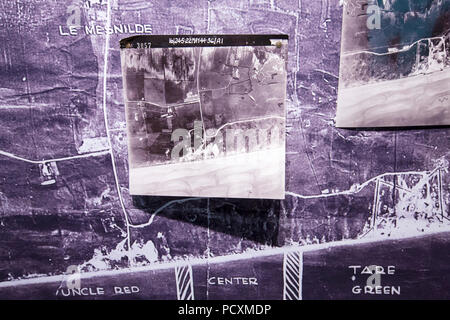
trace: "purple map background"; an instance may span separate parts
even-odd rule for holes
[[[195,261],[199,266],[194,272],[196,298],[286,298],[274,288],[283,285],[283,263],[282,250],[265,258],[252,257],[252,252],[298,247],[319,246],[322,251],[305,255],[303,272],[309,272],[311,284],[304,282],[303,296],[313,298],[347,298],[352,284],[347,265],[358,264],[396,263],[402,271],[405,283],[415,282],[407,297],[419,297],[430,288],[420,289],[426,275],[415,273],[420,267],[410,265],[411,257],[386,262],[387,253],[412,247],[412,256],[422,251],[423,261],[415,261],[435,277],[448,271],[447,234],[407,243],[389,238],[402,237],[404,229],[373,235],[374,241],[386,240],[383,246],[373,249],[355,244],[356,248],[337,257],[326,245],[363,238],[373,212],[375,193],[380,194],[383,210],[396,209],[399,201],[395,173],[406,173],[414,178],[439,169],[441,176],[440,190],[442,215],[448,216],[449,180],[447,173],[450,141],[447,128],[395,130],[342,130],[334,127],[338,81],[342,7],[337,0],[254,1],[127,1],[121,0],[80,2],[74,1],[0,0],[0,129],[0,280],[7,284],[0,288],[0,297],[10,296],[15,281],[62,276],[71,265],[79,266],[82,272],[117,271],[169,263]],[[187,199],[156,197],[131,197],[128,192],[128,170],[119,40],[132,34],[90,35],[81,32],[76,36],[62,36],[59,27],[68,28],[67,20],[73,12],[71,4],[81,8],[81,25],[150,24],[153,34],[207,33],[212,34],[284,33],[289,35],[286,178],[287,197],[284,201],[220,199]],[[146,293],[137,297],[175,299],[173,271],[152,272],[152,280],[142,281],[132,273],[127,283],[138,283]],[[259,286],[246,289],[235,287],[222,291],[207,281],[212,274],[252,276],[260,279]],[[417,235],[448,230],[445,221],[410,227]],[[56,287],[34,284],[26,296],[54,298]],[[249,261],[229,264],[208,263],[212,257],[241,255]],[[377,178],[386,176],[395,188],[376,193]],[[432,293],[448,295],[446,278]],[[419,197],[410,201],[418,208],[425,199]],[[437,183],[430,177],[431,190]]]

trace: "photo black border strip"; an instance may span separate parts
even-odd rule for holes
[[[137,49],[142,48],[162,48],[185,47],[219,47],[242,46],[267,46],[274,45],[270,40],[288,40],[288,35],[284,34],[270,34],[226,35],[201,34],[199,35],[142,35],[130,37],[120,40],[120,49],[131,48]]]

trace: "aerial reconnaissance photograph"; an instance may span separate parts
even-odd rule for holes
[[[287,40],[274,38],[271,46],[253,46],[158,48],[142,49],[124,48],[122,54],[126,96],[130,165],[130,189],[132,194],[141,195],[186,196],[202,196],[280,199],[284,197],[285,112],[287,51]]]
[[[450,0],[426,0],[414,1],[396,0],[368,1],[348,1],[344,12],[342,38],[341,63],[337,116],[336,120],[339,127],[382,127],[403,126],[450,125]]]

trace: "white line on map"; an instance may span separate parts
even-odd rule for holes
[[[112,142],[110,133],[108,125],[107,104],[107,94],[108,60],[110,35],[106,33],[105,38],[104,65],[103,66],[103,108],[105,127],[108,143],[110,148],[110,152],[112,163],[112,167],[117,191],[120,204],[123,211],[126,225],[127,233],[127,251],[128,253],[131,247],[130,230],[130,225],[128,215],[124,203],[121,190],[116,168],[115,159],[114,153],[112,147]],[[106,25],[108,28],[111,24],[111,0],[107,0],[107,18]]]
[[[104,149],[106,150],[101,150],[89,153],[80,154],[78,155],[59,158],[42,160],[33,160],[21,157],[5,151],[0,150],[0,155],[2,155],[11,158],[29,163],[36,164],[44,164],[50,162],[58,162],[71,160],[91,157],[105,155],[110,153],[110,149]]]
[[[168,207],[169,207],[174,204],[178,204],[183,203],[189,201],[198,200],[202,198],[186,198],[188,199],[175,200],[168,202],[154,211],[154,212],[146,223],[141,224],[137,225],[130,224],[130,227],[137,228],[143,228],[148,226],[152,224],[156,215],[163,210]]]
[[[353,185],[350,189],[342,191],[331,193],[324,193],[316,195],[303,195],[296,193],[287,191],[286,194],[295,197],[303,199],[307,199],[324,198],[337,196],[342,195],[352,195],[358,193],[368,185],[373,182],[375,182],[379,179],[384,177],[402,175],[415,175],[413,174],[422,175],[431,175],[439,169],[438,167],[432,171],[417,171],[395,172],[390,172],[381,174],[370,179],[361,184],[357,184]]]

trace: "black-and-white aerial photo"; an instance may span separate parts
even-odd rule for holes
[[[348,0],[344,11],[338,105],[336,121],[338,127],[376,127],[446,125],[450,125],[450,0]]]
[[[285,107],[287,71],[287,37],[280,36],[265,46],[210,46],[153,48],[122,48],[122,69],[124,74],[130,165],[130,193],[137,195],[188,196],[283,199],[285,182]],[[146,38],[151,43],[152,35]],[[168,35],[167,41],[173,41]]]

